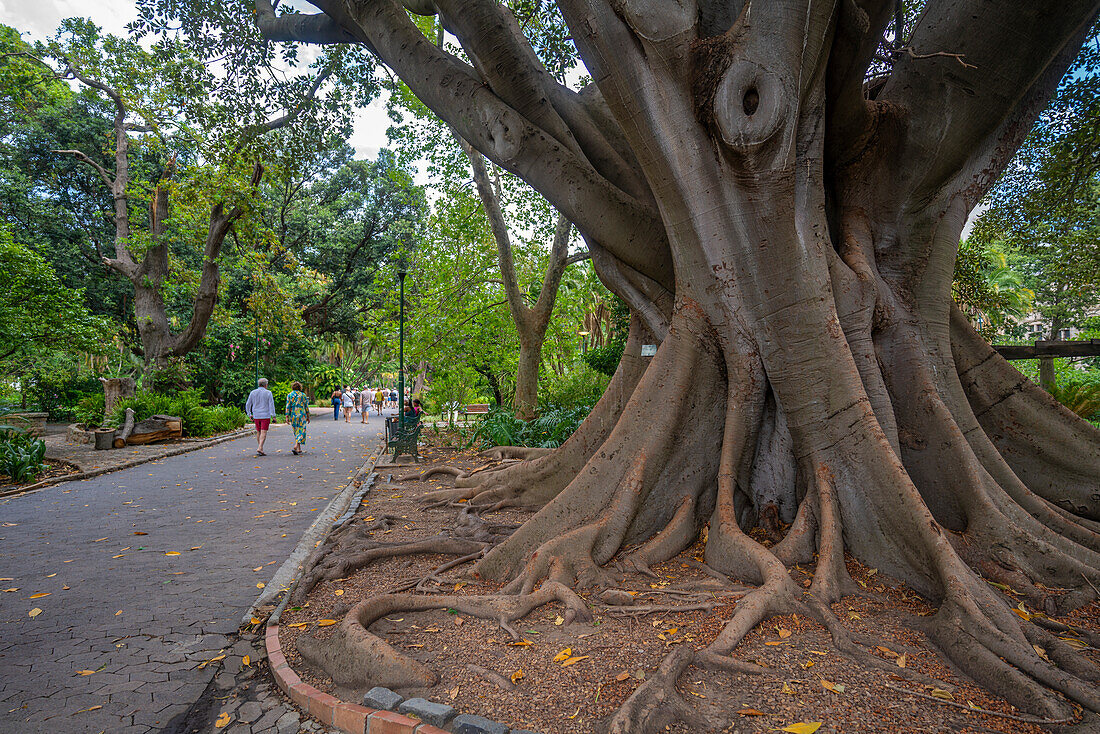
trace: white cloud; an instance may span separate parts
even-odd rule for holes
[[[35,0],[28,2],[21,0],[0,0],[0,23],[8,25],[37,39],[44,39],[54,32],[62,19],[70,17],[89,17],[109,33],[124,34],[126,24],[136,18],[136,9],[132,0]]]

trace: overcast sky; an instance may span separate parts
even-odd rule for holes
[[[125,34],[125,26],[137,16],[133,0],[0,0],[0,23],[11,26],[33,39],[44,39],[56,29],[62,19],[75,16],[88,17],[107,32],[120,35]],[[350,140],[359,158],[374,158],[380,148],[386,144],[385,132],[390,122],[385,113],[384,101],[380,98],[357,114],[354,131]]]

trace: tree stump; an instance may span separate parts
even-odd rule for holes
[[[94,431],[94,448],[97,450],[104,450],[111,449],[115,444],[116,429],[106,429],[102,428]]]
[[[104,421],[110,416],[119,400],[133,395],[135,388],[135,380],[131,377],[124,377],[122,378],[99,378],[103,385],[105,400]]]
[[[130,408],[125,409],[125,419],[123,427],[121,431],[114,441],[115,448],[121,448],[125,446],[127,440],[133,431],[135,423],[135,416],[134,411]]]

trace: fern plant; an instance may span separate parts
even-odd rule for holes
[[[1070,410],[1082,418],[1087,419],[1100,415],[1100,382],[1077,382],[1056,385],[1052,388],[1051,393],[1053,397]]]

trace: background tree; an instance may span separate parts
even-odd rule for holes
[[[1035,308],[1049,323],[1048,339],[1056,339],[1065,326],[1079,326],[1089,310],[1100,303],[1100,98],[1100,38],[1093,32],[1063,79],[1055,95],[1005,172],[987,198],[989,208],[978,218],[972,237],[979,246],[1000,243],[1012,256],[1012,266],[1024,275],[1026,284],[1035,294]]]

